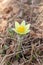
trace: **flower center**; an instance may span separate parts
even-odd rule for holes
[[[17,29],[17,30],[19,33],[23,33],[25,31],[25,27],[23,26],[19,26]]]

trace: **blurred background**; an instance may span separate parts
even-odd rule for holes
[[[23,54],[21,53],[23,56],[24,54],[23,58],[22,58],[21,54],[19,59],[19,60],[21,64],[21,65],[23,64],[25,60],[26,62],[27,62],[27,58],[29,60],[32,54],[33,54],[31,63],[29,64],[27,63],[28,64],[25,63],[24,65],[43,65],[43,0],[0,0],[0,62],[1,64],[1,61],[3,62],[3,58],[4,58],[6,57],[3,57],[12,53],[14,53],[15,49],[15,47],[17,44],[17,37],[15,33],[14,32],[13,34],[11,30],[10,31],[12,34],[10,36],[10,33],[9,34],[8,29],[14,27],[15,21],[18,21],[20,23],[24,20],[27,22],[25,23],[30,23],[31,25],[30,30],[31,28],[31,32],[29,34],[25,35],[23,41],[22,46],[24,50],[27,49],[24,53],[23,51]],[[5,63],[6,62],[5,64],[2,63],[1,65],[20,65],[20,64],[18,64],[18,61],[14,62],[15,60],[15,56],[14,55],[10,57],[9,57],[6,59],[5,58]],[[36,55],[34,54],[36,53],[39,55]],[[7,63],[7,61],[8,59],[8,64],[6,64]],[[35,55],[35,59],[33,56]],[[24,61],[23,59],[26,58],[25,59]]]

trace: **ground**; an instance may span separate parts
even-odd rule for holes
[[[41,0],[36,1],[38,0],[32,0],[34,1],[34,5],[30,3],[32,2],[28,0],[22,1],[24,0],[19,1],[21,0],[8,0],[10,1],[6,0],[0,0],[0,65],[43,65],[43,1]],[[7,32],[9,31],[7,30],[13,27],[14,27],[15,20],[16,22],[17,20],[20,24],[23,20],[27,21],[26,22],[26,23],[30,23],[31,25],[30,29],[31,29],[30,33],[23,36],[22,47],[23,48],[19,51],[17,51],[17,44],[18,46],[17,41],[17,37],[16,33],[9,34],[11,33]],[[10,32],[12,32],[11,30]]]

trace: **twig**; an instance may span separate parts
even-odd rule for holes
[[[11,54],[7,55],[4,56],[0,64],[1,65],[5,65],[3,63],[7,57],[9,57],[13,55],[15,56],[16,55],[19,53],[25,52],[23,51],[18,51]],[[28,50],[29,52],[29,49],[25,49],[25,51]]]
[[[37,54],[36,56],[36,52],[34,56],[35,57],[39,64],[40,65],[41,65],[40,59],[39,61]]]
[[[34,48],[34,44],[31,44],[32,46],[31,54],[30,61],[31,62],[33,54]]]
[[[21,64],[18,65],[23,65],[28,62],[30,61],[28,60],[26,61]]]

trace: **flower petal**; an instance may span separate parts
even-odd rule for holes
[[[22,34],[19,32],[14,28],[11,29],[17,33],[18,34]]]
[[[24,34],[26,34],[30,32],[30,30],[26,30]]]
[[[16,20],[15,23],[15,28],[18,28],[20,25]]]
[[[25,20],[23,20],[21,24],[23,26],[25,26]]]
[[[14,28],[12,28],[13,31],[17,33],[16,29]]]
[[[18,31],[18,34],[23,35],[26,33],[19,33]]]
[[[29,29],[31,24],[28,24],[25,26],[27,30]]]

